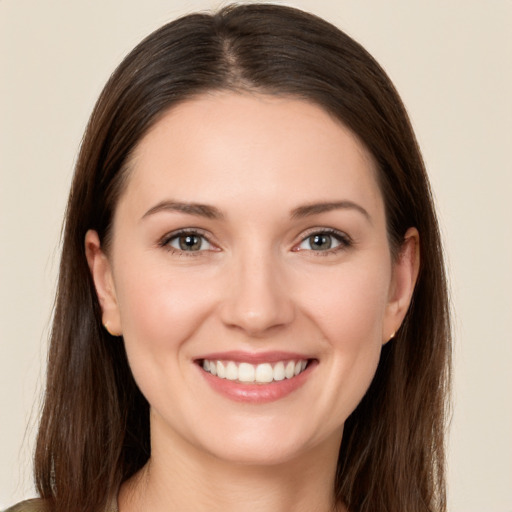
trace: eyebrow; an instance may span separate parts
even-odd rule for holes
[[[143,215],[142,219],[159,212],[176,212],[188,214],[216,220],[224,219],[224,216],[220,210],[214,206],[197,203],[181,202],[169,200],[164,200],[151,208]],[[358,211],[371,222],[371,217],[366,209],[354,202],[347,200],[341,201],[316,203],[300,206],[291,211],[291,219],[298,219],[331,211],[341,209],[349,209]]]
[[[342,209],[347,209],[354,210],[362,214],[370,223],[372,219],[367,210],[358,204],[348,200],[343,200],[343,201],[315,203],[298,207],[292,210],[291,216],[295,219],[302,218],[335,210]]]
[[[180,202],[169,200],[165,200],[150,208],[142,217],[142,219],[159,212],[178,212],[203,217],[210,219],[223,219],[224,217],[222,213],[216,207],[198,203]]]

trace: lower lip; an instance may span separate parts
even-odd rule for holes
[[[306,382],[315,366],[316,361],[310,361],[306,369],[298,375],[289,379],[262,384],[248,384],[217,377],[205,371],[198,365],[199,370],[208,384],[217,392],[232,400],[239,402],[252,403],[256,404],[273,402],[282,399],[300,388]]]

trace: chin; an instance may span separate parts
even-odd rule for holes
[[[203,449],[209,452],[215,459],[238,465],[249,466],[276,466],[306,459],[313,454],[317,454],[326,450],[337,455],[341,441],[343,428],[341,427],[329,434],[312,431],[307,431],[302,424],[302,430],[294,423],[283,422],[275,418],[269,418],[266,422],[261,420],[252,425],[252,428],[248,426],[224,430],[216,435],[209,437],[208,442],[203,444]]]

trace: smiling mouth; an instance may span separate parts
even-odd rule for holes
[[[253,364],[245,362],[240,362],[220,360],[212,360],[204,359],[198,362],[204,371],[218,378],[238,382],[244,384],[267,384],[294,378],[301,374],[308,367],[310,360],[306,359],[279,361],[271,363],[267,362],[257,364]]]

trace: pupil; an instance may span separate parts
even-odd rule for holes
[[[195,250],[199,250],[201,246],[201,240],[199,236],[193,235],[186,235],[179,238],[180,249],[186,251]]]
[[[330,248],[331,246],[331,237],[328,235],[315,235],[311,237],[311,247],[314,249],[322,250],[326,250]]]

